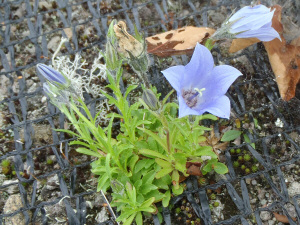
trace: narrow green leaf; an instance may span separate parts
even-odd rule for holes
[[[163,159],[167,161],[168,161],[168,157],[163,155],[162,154],[152,150],[146,149],[142,149],[138,151],[140,152],[139,153],[143,155],[146,155],[151,156],[157,158]]]
[[[247,144],[248,142],[255,150],[255,143],[251,143],[250,139],[247,134],[243,134],[244,140]]]
[[[153,197],[151,198],[150,198],[142,203],[140,207],[141,208],[146,207],[150,207],[153,203],[155,200],[155,198]]]
[[[211,114],[204,114],[206,115],[201,115],[201,116],[200,120],[209,119],[214,121],[218,119],[219,118]]]
[[[229,130],[225,132],[221,139],[222,142],[228,142],[234,140],[240,136],[242,132],[237,130]]]
[[[162,101],[162,105],[166,105],[165,104],[171,95],[173,94],[174,90],[175,89],[172,90],[166,95]]]
[[[131,169],[132,172],[134,168],[134,167],[136,164],[139,158],[138,155],[133,155],[130,159],[128,164],[130,169]]]
[[[124,97],[126,99],[129,93],[137,87],[137,85],[131,85],[127,87]]]
[[[169,161],[163,160],[159,158],[156,158],[155,160],[157,164],[164,168],[171,167],[172,167],[172,165]]]
[[[161,169],[156,175],[157,180],[158,179],[172,172],[173,168],[165,168]]]
[[[165,196],[162,201],[163,207],[168,207],[170,199],[171,199],[171,193],[169,189],[165,194]]]
[[[166,140],[163,139],[156,134],[149,130],[142,128],[139,127],[137,128],[141,130],[153,138],[162,146],[165,151],[167,151],[167,147]]]
[[[142,213],[140,212],[139,211],[136,215],[135,219],[136,225],[143,225]]]
[[[76,151],[80,153],[88,155],[97,157],[99,158],[104,157],[104,156],[97,152],[89,150],[90,149],[82,148],[77,148]]]
[[[127,219],[123,221],[122,219],[123,222],[123,225],[131,225],[136,215],[136,213],[133,214]]]
[[[69,130],[63,129],[53,129],[56,131],[67,133],[77,137],[79,137],[81,136]]]

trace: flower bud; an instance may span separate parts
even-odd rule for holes
[[[142,99],[151,110],[158,110],[159,108],[159,104],[158,100],[156,96],[151,89],[145,89],[143,90]]]
[[[57,87],[63,87],[65,88],[70,86],[70,80],[66,77],[57,71],[55,70],[51,67],[44,64],[38,64],[37,67],[38,70],[43,77],[52,84],[56,86]]]
[[[117,38],[114,32],[114,26],[116,22],[116,20],[113,20],[110,25],[107,34],[107,39],[105,57],[106,65],[107,69],[111,70],[115,70],[117,69],[119,65],[119,61],[118,54],[116,50]]]

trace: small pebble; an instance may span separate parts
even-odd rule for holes
[[[271,219],[272,217],[271,213],[267,211],[263,211],[260,213],[260,217],[263,221],[267,221]]]
[[[252,185],[257,185],[257,181],[256,180],[252,180],[251,184],[252,182]]]

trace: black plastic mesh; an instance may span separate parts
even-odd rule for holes
[[[55,36],[66,37],[70,31],[73,35],[60,54],[71,55],[80,52],[86,56],[96,54],[94,47],[102,48],[109,22],[114,18],[125,20],[131,33],[134,29],[134,23],[147,37],[166,30],[188,25],[201,26],[211,26],[208,15],[209,10],[217,11],[223,8],[228,14],[235,8],[250,4],[250,1],[198,1],[194,0],[180,1],[171,1],[179,7],[171,10],[167,0],[137,1],[103,1],[99,0],[77,1],[60,0],[55,2],[47,2],[51,7],[43,7],[41,2],[28,0],[10,1],[0,1],[0,77],[8,78],[7,90],[8,94],[0,102],[3,113],[10,112],[3,117],[6,123],[3,133],[12,137],[10,143],[0,143],[0,162],[12,156],[17,178],[16,182],[0,187],[0,191],[12,185],[17,185],[22,204],[11,213],[5,214],[0,206],[0,225],[7,218],[20,214],[24,215],[26,224],[49,223],[50,212],[45,210],[46,206],[54,206],[62,200],[65,210],[65,224],[94,224],[87,217],[93,211],[87,207],[86,198],[95,194],[96,184],[89,191],[79,187],[80,182],[89,178],[90,174],[84,174],[79,171],[88,171],[90,161],[77,165],[69,160],[69,147],[67,143],[71,141],[64,134],[53,131],[50,139],[43,137],[46,141],[33,140],[34,133],[42,130],[35,130],[36,125],[44,125],[43,129],[64,128],[65,118],[52,104],[47,104],[37,118],[33,113],[36,109],[35,101],[41,101],[43,95],[40,83],[36,75],[35,67],[37,63],[47,63],[54,53],[49,47],[49,40]],[[235,116],[241,119],[247,117],[251,123],[255,119],[269,122],[273,127],[264,127],[260,130],[253,128],[252,133],[248,132],[249,139],[257,145],[254,149],[250,144],[243,144],[234,147],[247,150],[256,159],[263,169],[248,175],[242,175],[234,168],[230,148],[225,151],[226,162],[229,168],[229,173],[215,184],[199,186],[196,177],[191,177],[186,181],[187,189],[182,196],[172,198],[172,204],[178,204],[184,197],[190,203],[197,217],[201,218],[201,224],[249,224],[249,216],[254,215],[258,224],[263,224],[260,215],[261,211],[278,211],[287,216],[289,223],[293,225],[300,221],[299,195],[289,196],[286,183],[284,166],[299,163],[300,147],[293,136],[300,133],[300,123],[299,94],[289,102],[282,102],[263,45],[257,44],[239,54],[247,59],[248,64],[237,65],[244,75],[230,89],[228,93]],[[213,221],[208,197],[207,190],[217,190],[221,186],[232,203],[234,210],[222,220]],[[259,206],[252,208],[250,204],[249,189],[253,188],[245,180],[258,177],[264,181],[273,197],[273,201],[266,209]],[[38,182],[54,175],[58,176],[61,195],[43,200],[42,192],[38,192]],[[38,168],[36,158],[46,152],[52,152],[56,159],[58,166],[36,176]],[[294,150],[290,157],[278,162],[275,155],[271,153],[271,145],[288,141]],[[164,91],[167,84],[158,67],[153,65],[151,69],[151,82],[158,87],[158,91]],[[233,58],[223,58],[219,49],[213,49],[216,63],[232,64]],[[174,224],[175,215],[166,207],[162,212],[166,224]],[[291,218],[286,209],[286,203],[291,203],[296,209],[296,221]],[[188,56],[172,57],[178,64],[188,63]],[[278,117],[283,123],[283,127],[279,128],[274,126]],[[93,32],[83,39],[83,32],[90,28]],[[25,12],[21,13],[16,11],[22,3]],[[153,216],[153,224],[160,224],[157,216]],[[85,14],[73,13],[77,10],[82,10]],[[63,142],[63,154],[58,150]],[[37,84],[29,89],[32,80]],[[109,220],[101,224],[114,224]],[[90,106],[92,110],[96,102],[92,102]],[[254,70],[250,74],[249,67]],[[297,5],[295,0],[290,3]],[[27,46],[32,46],[29,52]],[[9,149],[4,152],[4,146]]]

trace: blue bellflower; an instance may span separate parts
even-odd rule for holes
[[[224,118],[229,118],[230,114],[230,101],[225,94],[232,83],[241,75],[242,75],[240,71],[230,66],[224,65],[214,67],[214,61],[211,52],[205,47],[197,43],[191,61],[185,66],[180,65],[168,68],[162,72],[163,74],[177,92],[177,95],[179,103],[179,117],[183,117],[187,115],[200,115],[206,112],[208,112],[216,116]]]
[[[276,30],[272,26],[272,20],[275,10],[271,11],[271,9],[263,5],[257,5],[253,7],[250,6],[246,6],[239,10],[235,13],[227,20],[223,23],[221,27],[210,37],[214,40],[217,40],[229,38],[229,39],[236,38],[256,38],[260,40],[265,42],[270,41],[276,38],[281,40],[280,36]]]
[[[44,64],[38,64],[37,67],[38,71],[44,76],[46,80],[50,82],[52,84],[58,87],[68,87],[70,83],[70,81],[63,75],[57,71],[55,70],[51,67]]]

